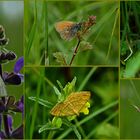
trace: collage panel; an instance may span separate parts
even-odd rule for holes
[[[25,64],[29,66],[30,65],[60,66],[61,65],[65,66],[70,65],[75,65],[73,66],[82,65],[82,66],[89,65],[106,65],[119,66],[119,5],[119,1],[78,1],[48,1],[30,0],[32,1],[25,0],[24,24],[25,31],[24,35],[25,45]]]
[[[121,80],[120,83],[121,84],[120,89],[120,122],[120,138],[123,139],[140,139],[140,132],[139,134],[140,126],[140,93],[140,80],[138,79],[133,80],[129,79],[125,80]]]
[[[39,65],[37,66],[44,65],[49,65],[48,50],[48,17],[47,4],[46,0],[24,0],[24,42],[25,48],[24,52],[25,58],[25,65]]]
[[[89,65],[113,65],[117,66],[119,62],[119,53],[118,49],[119,45],[119,2],[117,1],[59,1],[48,1],[48,11],[52,11],[48,15],[48,38],[50,65],[75,65],[73,66],[82,65],[82,66]]]
[[[121,1],[120,4],[120,77],[123,78],[140,78],[140,40],[140,1]]]
[[[23,68],[24,63],[23,52],[23,23],[24,5],[23,1],[0,1],[0,139],[23,139],[23,126],[24,108],[23,81],[24,83]]]
[[[92,67],[35,67],[31,68],[26,66],[25,85],[25,112],[27,112],[25,115],[25,138],[28,139],[93,139],[104,138],[108,139],[115,138],[119,138],[119,96],[118,73],[118,68]]]

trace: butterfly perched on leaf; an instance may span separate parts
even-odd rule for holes
[[[65,101],[58,103],[52,108],[50,112],[52,114],[50,115],[57,116],[61,116],[59,117],[68,116],[79,115],[80,112],[88,101],[90,97],[90,92],[88,91],[83,91],[79,92],[74,92],[69,95],[66,99]]]

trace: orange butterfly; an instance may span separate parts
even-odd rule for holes
[[[54,106],[50,112],[53,116],[66,116],[79,115],[80,110],[81,110],[88,101],[90,97],[90,92],[88,91],[83,91],[79,92],[74,92],[69,95],[64,102],[59,103]]]
[[[75,38],[75,36],[80,29],[81,29],[82,23],[76,23],[69,21],[60,21],[62,22],[57,22],[55,25],[55,27],[56,31],[60,34],[61,38],[65,40],[71,40],[74,36]]]

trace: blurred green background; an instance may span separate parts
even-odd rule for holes
[[[57,99],[57,97],[53,89],[54,84],[57,88],[58,86],[56,81],[59,80],[63,86],[69,82],[76,76],[77,80],[76,84],[75,91],[91,91],[91,97],[90,102],[91,106],[89,110],[91,112],[86,116],[82,114],[77,118],[77,122],[72,122],[77,124],[82,121],[86,121],[80,126],[82,131],[82,138],[119,138],[118,119],[118,97],[119,93],[118,84],[118,68],[106,68],[86,67],[88,68],[80,67],[62,67],[64,68],[52,67],[44,68],[38,67],[32,68],[26,67],[26,72],[25,79],[26,77],[25,86],[26,91],[25,94],[25,106],[26,104],[25,110],[26,114],[25,115],[25,138],[36,138],[40,139],[42,138],[46,139],[48,135],[48,131],[45,131],[39,135],[38,131],[41,125],[47,124],[46,123],[53,118],[50,114],[50,109],[40,105],[36,102],[29,100],[28,97],[32,96],[41,98],[55,104]],[[74,132],[69,130],[69,128],[63,125],[63,130],[59,131],[56,131],[54,138],[67,139],[72,139],[77,138],[74,133]],[[68,134],[67,131],[71,131]]]
[[[140,137],[140,132],[139,134],[140,126],[140,112],[139,112],[131,105],[135,105],[139,107],[140,107],[140,85],[140,81],[136,79],[137,80],[121,80],[120,85],[121,83],[121,88],[120,109],[120,135],[122,139],[139,139]]]
[[[14,65],[16,61],[19,57],[23,56],[23,14],[24,6],[23,1],[9,1],[1,0],[0,3],[0,25],[1,25],[5,28],[5,32],[8,39],[9,37],[9,42],[7,46],[6,45],[6,49],[10,50],[16,53],[17,57],[17,59],[9,63],[2,65],[3,67],[3,71],[13,72]],[[18,101],[23,94],[23,86],[22,84],[18,86],[6,85],[8,86],[6,86],[8,94],[9,95],[15,96]],[[15,128],[21,124],[22,118],[21,113],[17,113],[14,117],[14,122],[13,120],[14,126],[13,124],[14,128]]]
[[[62,20],[67,20],[75,22],[79,22],[87,20],[88,16],[93,15],[97,16],[97,20],[96,24],[90,30],[88,34],[83,37],[88,42],[93,46],[93,50],[82,51],[78,53],[72,65],[108,65],[106,64],[114,65],[118,65],[119,54],[119,24],[118,20],[119,14],[119,1],[88,1],[80,0],[74,1],[76,0],[70,1],[51,1],[41,0],[43,1],[35,0],[30,1],[26,0],[25,1],[24,25],[25,29],[25,44],[26,48],[25,50],[26,60],[26,64],[31,65],[40,65],[38,64],[47,65],[59,65],[54,58],[53,53],[57,52],[61,52],[65,55],[67,55],[67,61],[68,65],[73,53],[73,49],[76,45],[77,41],[75,38],[71,41],[66,41],[60,38],[60,35],[56,31],[54,27],[55,23]]]

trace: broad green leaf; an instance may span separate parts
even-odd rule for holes
[[[126,64],[126,68],[124,72],[124,77],[126,78],[130,78],[135,77],[136,73],[140,70],[140,52],[135,53],[129,60],[128,60]]]
[[[41,105],[43,105],[43,106],[48,108],[52,108],[53,104],[50,102],[46,100],[40,98],[34,97],[30,96],[32,97],[29,97],[27,98],[33,101],[37,102]]]
[[[2,97],[7,96],[7,92],[5,86],[5,85],[0,75],[0,97]]]

